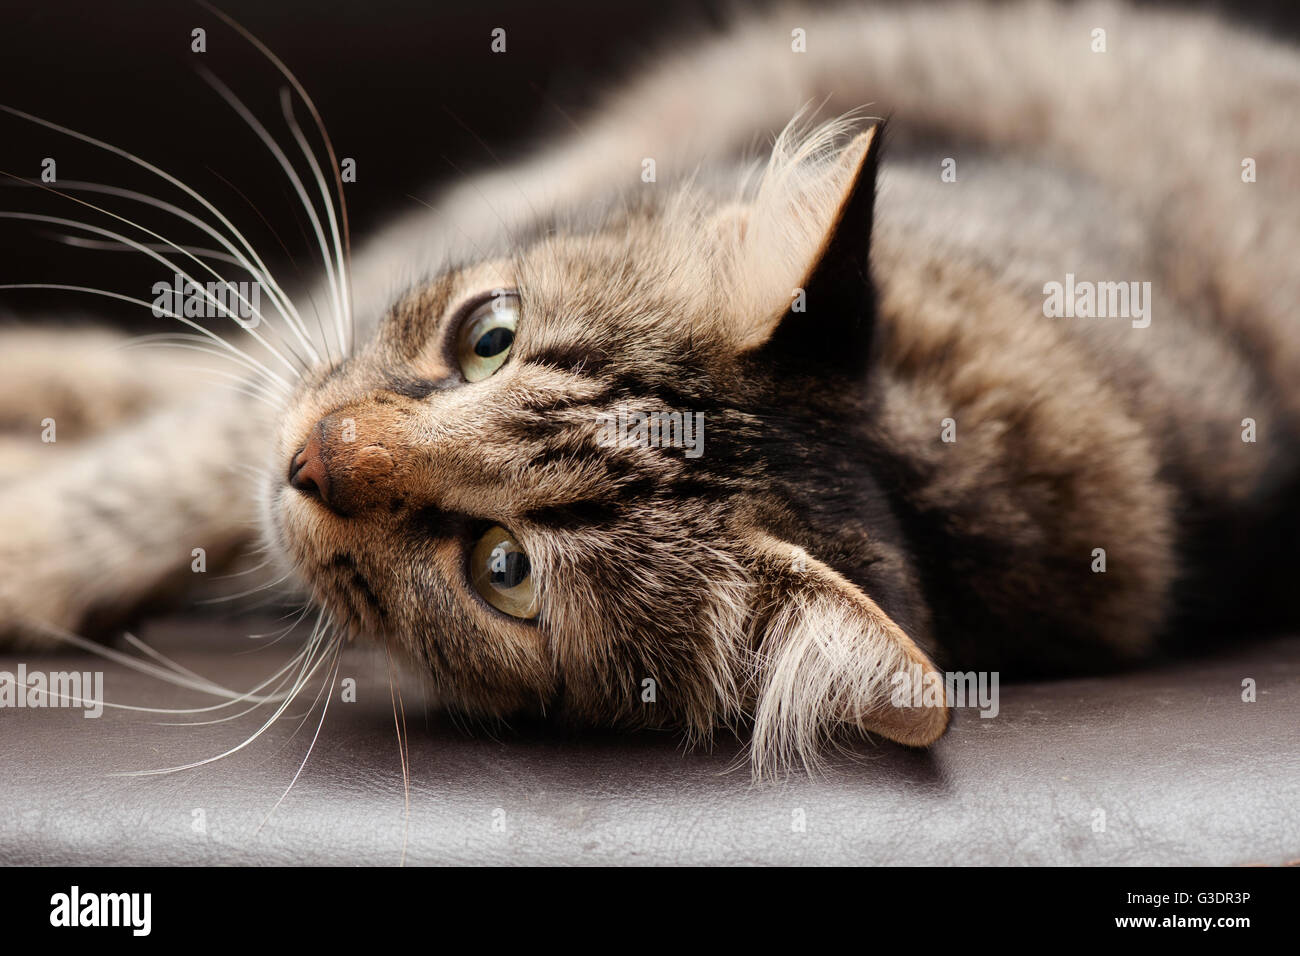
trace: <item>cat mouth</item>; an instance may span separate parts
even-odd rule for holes
[[[323,550],[319,522],[328,520],[329,509],[322,502],[305,500],[313,496],[277,483],[271,522],[279,549],[316,605],[325,608],[354,633],[367,632],[381,629],[390,616],[388,607],[349,542],[336,538],[331,542],[334,550]]]

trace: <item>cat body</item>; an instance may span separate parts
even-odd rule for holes
[[[42,471],[21,470],[0,486],[10,526],[0,544],[0,619],[23,638],[134,614],[183,578],[193,545],[232,554],[252,527],[342,633],[378,638],[422,670],[446,705],[484,716],[532,713],[590,724],[677,726],[699,739],[723,723],[751,729],[756,770],[813,759],[827,739],[849,730],[925,745],[944,731],[948,709],[891,703],[894,674],[943,668],[1023,675],[1129,663],[1200,633],[1222,640],[1293,617],[1285,585],[1297,567],[1300,514],[1300,274],[1300,58],[1294,50],[1198,17],[1134,11],[1123,5],[952,4],[768,13],[666,57],[609,99],[570,136],[455,188],[370,241],[352,262],[351,326],[267,402],[205,393],[107,429]],[[864,108],[890,119],[785,127],[810,101],[831,116]],[[685,421],[702,423],[697,455],[672,437]],[[638,426],[611,439],[608,422],[631,413]],[[754,162],[753,143],[780,133],[770,157]],[[47,368],[9,369],[38,390]],[[246,464],[264,469],[250,489]]]

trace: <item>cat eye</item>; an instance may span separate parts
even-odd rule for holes
[[[528,556],[508,531],[499,526],[493,526],[482,535],[474,546],[470,558],[470,580],[476,592],[494,608],[513,617],[528,620],[536,617],[539,610]]]
[[[467,382],[476,382],[488,378],[504,364],[513,343],[520,309],[519,295],[500,289],[488,299],[473,309],[462,321],[458,332],[456,353],[461,372]]]

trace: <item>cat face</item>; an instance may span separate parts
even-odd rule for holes
[[[833,301],[850,319],[841,342],[865,354],[870,295],[862,276],[875,164],[875,138],[866,133],[837,161],[823,161],[802,183],[737,205],[686,193],[607,217],[598,229],[542,236],[512,257],[453,269],[398,298],[361,352],[305,381],[281,424],[278,451],[283,478],[272,492],[272,532],[316,597],[341,626],[386,642],[425,670],[443,703],[477,715],[532,713],[608,725],[675,725],[702,737],[719,724],[753,723],[757,755],[809,757],[818,740],[842,726],[878,730],[906,742],[927,742],[944,729],[946,710],[906,714],[882,700],[886,671],[930,663],[873,599],[815,556],[815,536],[800,507],[778,489],[817,456],[823,409],[789,403],[788,393],[827,384],[808,380],[803,314],[787,315],[788,293],[813,260],[804,301]],[[855,382],[860,372],[832,371],[832,378]]]

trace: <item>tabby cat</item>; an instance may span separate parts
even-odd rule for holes
[[[536,715],[577,724],[678,727],[696,741],[727,725],[749,733],[756,772],[814,762],[827,743],[865,733],[925,746],[945,732],[948,707],[899,705],[894,675],[978,668],[1011,676],[1123,665],[1202,635],[1225,641],[1288,618],[1300,514],[1300,58],[1292,47],[1203,18],[1106,4],[960,3],[773,11],[671,52],[578,124],[582,132],[542,145],[530,159],[471,178],[369,241],[350,265],[323,242],[335,326],[310,334],[265,274],[261,329],[209,320],[251,369],[237,393],[200,387],[165,367],[112,360],[83,333],[6,332],[0,381],[9,459],[0,489],[0,629],[24,642],[118,625],[186,585],[195,546],[215,562],[262,543],[315,601],[332,632],[380,642],[425,673],[443,706],[478,716]],[[44,417],[92,436],[44,462],[35,436]],[[838,121],[791,123],[810,103]]]

